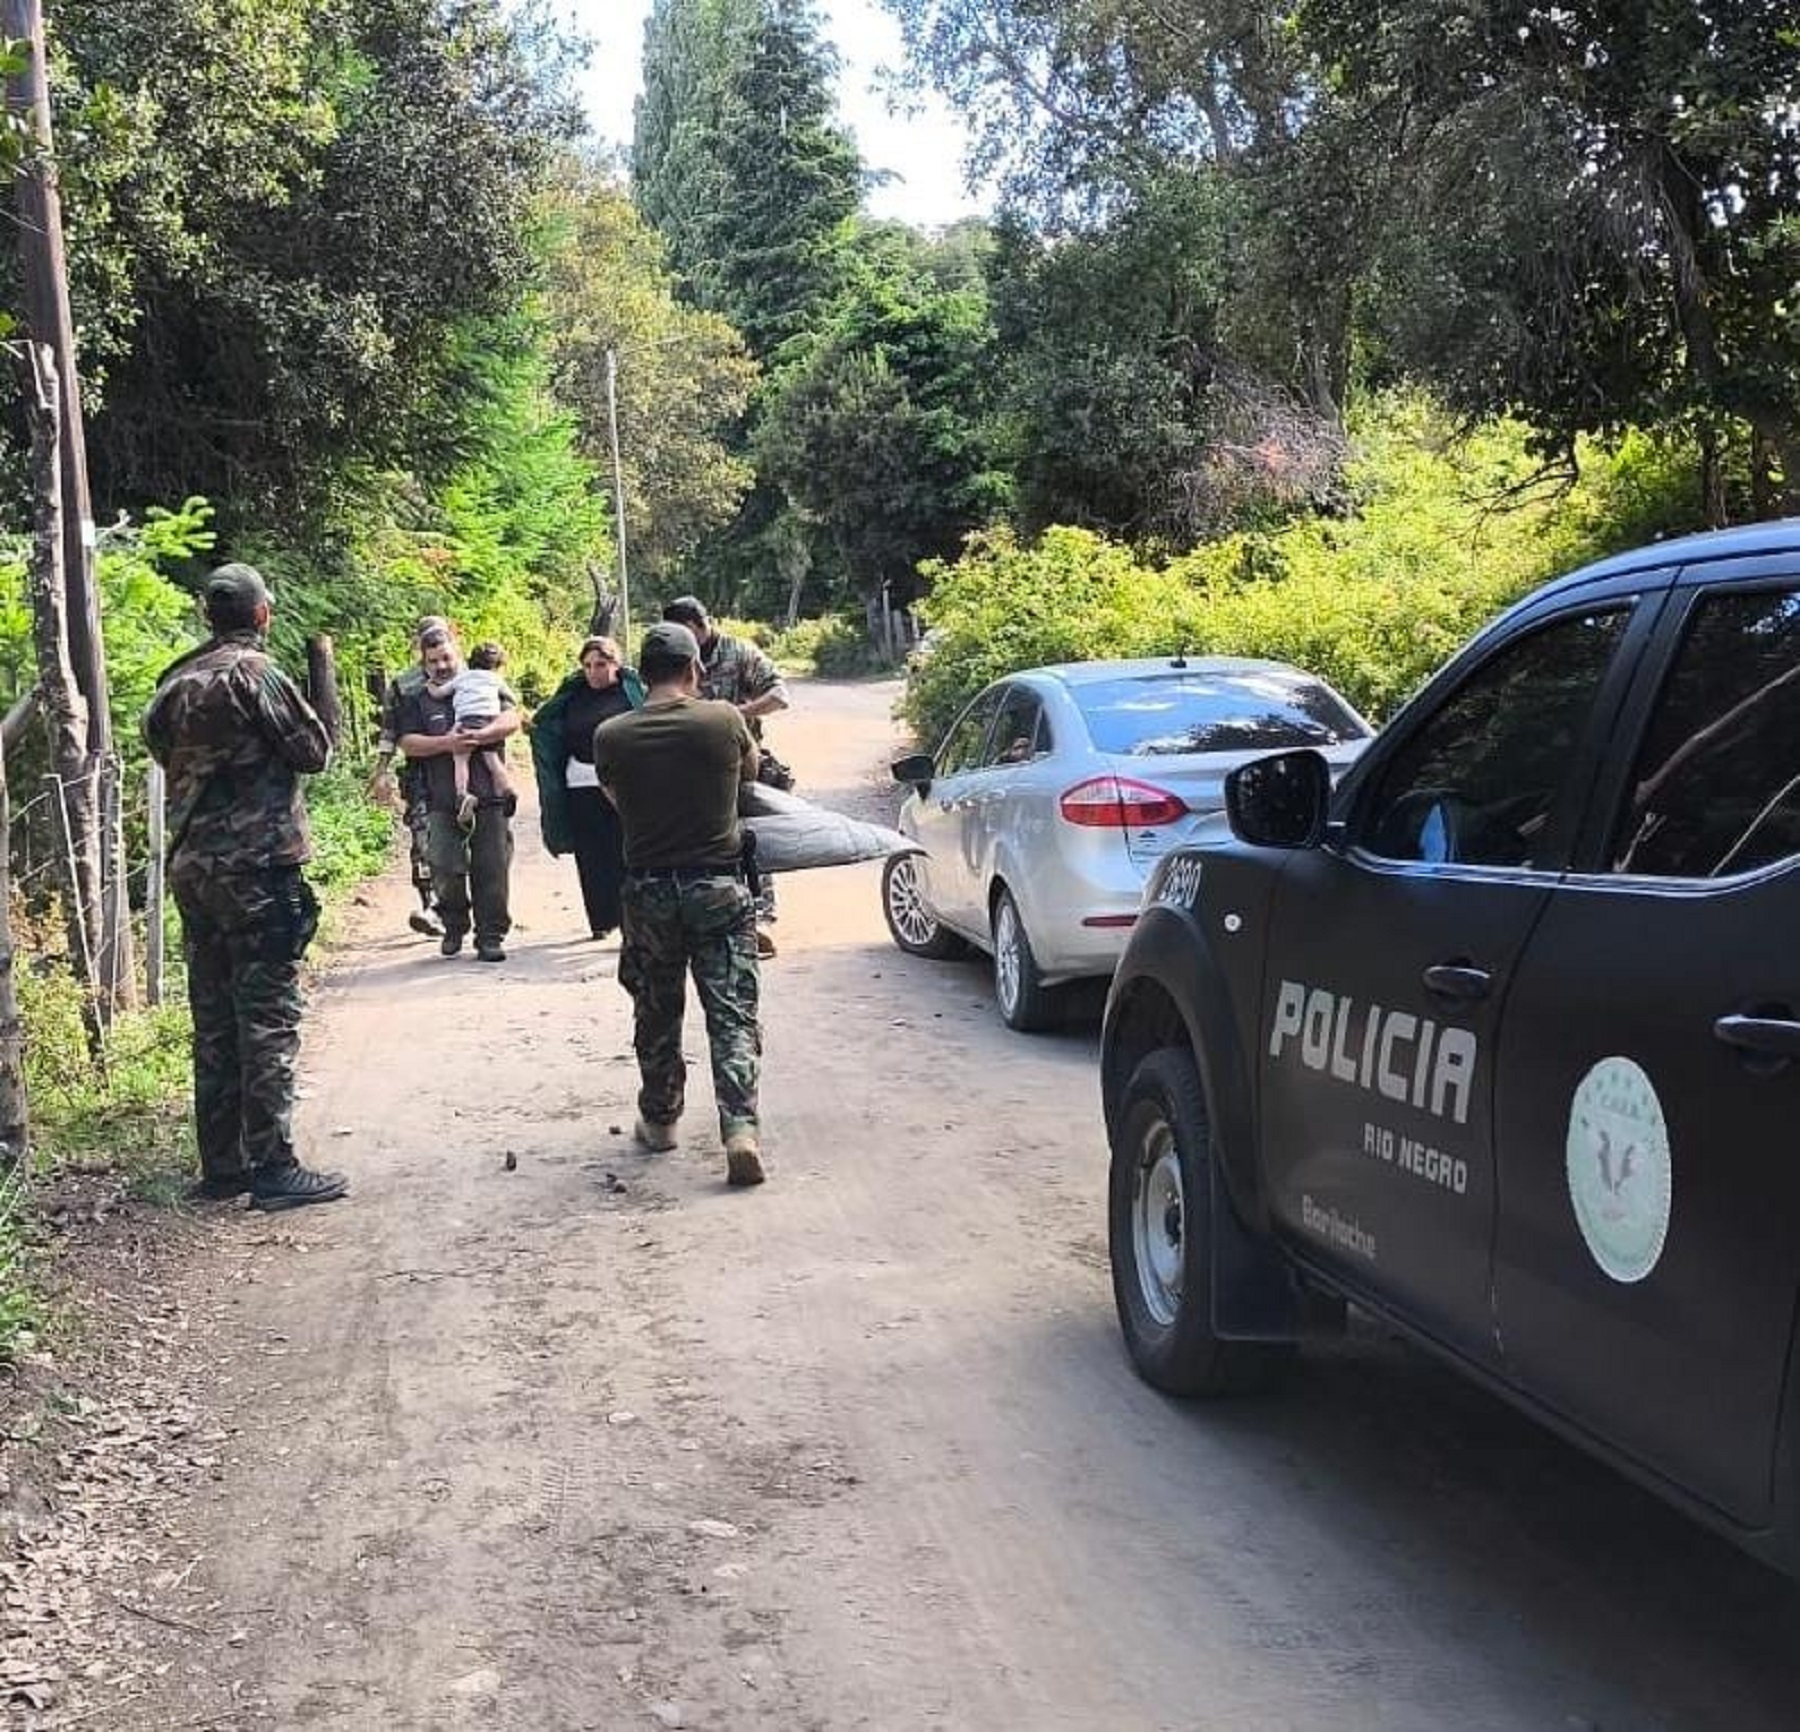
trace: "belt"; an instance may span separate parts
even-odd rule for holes
[[[687,882],[725,878],[740,880],[745,876],[741,864],[732,862],[641,869],[627,868],[625,877],[634,882]]]

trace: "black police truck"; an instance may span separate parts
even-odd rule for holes
[[[1152,1385],[1179,1394],[1213,1394],[1258,1378],[1301,1337],[1342,1317],[1345,1300],[1376,1314],[1751,1549],[1800,1569],[1800,519],[1651,546],[1586,568],[1535,593],[1482,632],[1409,703],[1336,788],[1316,752],[1285,752],[1241,767],[1227,792],[1232,839],[1174,853],[1159,868],[1107,1002],[1102,1087],[1111,1150],[1110,1239],[1115,1298],[1132,1359]]]

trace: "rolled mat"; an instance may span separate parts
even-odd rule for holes
[[[757,835],[757,864],[766,871],[781,873],[850,864],[917,849],[918,844],[890,827],[858,820],[817,805],[801,797],[757,783],[746,786],[740,793],[740,814],[745,825]]]

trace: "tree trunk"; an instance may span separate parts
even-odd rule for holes
[[[1722,444],[1718,427],[1709,420],[1702,423],[1699,434],[1701,462],[1701,500],[1704,524],[1711,529],[1726,527],[1728,514]]]
[[[99,782],[104,765],[116,776],[102,625],[95,570],[96,539],[88,484],[85,438],[52,125],[47,47],[40,0],[0,0],[0,33],[27,46],[22,68],[5,81],[8,110],[30,135],[33,148],[15,182],[14,197],[19,220],[16,244],[28,340],[48,346],[55,363],[49,375],[56,398],[61,505],[63,653],[80,693],[88,794],[70,807],[80,859],[96,861],[101,890],[88,907],[98,926],[97,966],[91,983],[103,1021],[133,999],[132,939],[126,890],[122,821],[97,838],[92,827],[102,822]]]
[[[149,766],[147,784],[149,854],[145,902],[145,993],[148,1005],[159,1006],[164,999],[166,916],[165,854],[166,842],[166,782],[162,766],[153,760]]]
[[[69,645],[60,472],[60,402],[53,356],[48,346],[31,342],[27,347],[30,377],[27,395],[35,530],[30,570],[30,582],[40,710],[46,727],[52,773],[60,784],[59,807],[68,822],[62,856],[68,863],[65,883],[71,954],[101,1027],[110,1019],[111,999],[99,990],[97,967],[102,951],[102,881],[98,819],[98,779],[87,749],[88,717],[86,701],[76,684]]]
[[[307,639],[308,691],[310,702],[323,723],[334,751],[342,741],[343,713],[337,679],[334,643],[328,634],[317,634]]]
[[[10,832],[10,806],[4,749],[0,746],[0,1171],[20,1168],[28,1154],[29,1111],[23,1064],[23,1040],[14,979],[15,955],[10,916],[11,874],[10,848],[6,841]]]

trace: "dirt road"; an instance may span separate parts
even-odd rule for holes
[[[1135,1381],[1120,1354],[1107,1286],[1093,1025],[1034,1040],[1000,1028],[981,967],[909,962],[885,942],[872,867],[787,880],[778,960],[765,971],[770,1185],[727,1192],[702,1079],[680,1153],[652,1159],[629,1148],[634,1079],[615,949],[584,938],[571,869],[545,859],[522,827],[513,958],[503,969],[443,960],[403,930],[404,886],[378,888],[317,1001],[306,1057],[305,1146],[356,1177],[351,1203],[288,1218],[219,1213],[182,1291],[189,1340],[225,1436],[215,1477],[168,1515],[165,1568],[131,1585],[134,1695],[84,1725],[609,1732],[611,1728],[1588,1728],[1792,1726],[1799,1679],[1793,1590],[1408,1350],[1368,1333],[1314,1355],[1282,1393],[1214,1409],[1169,1405]],[[777,736],[810,793],[860,803],[889,744],[887,687],[811,685]]]

